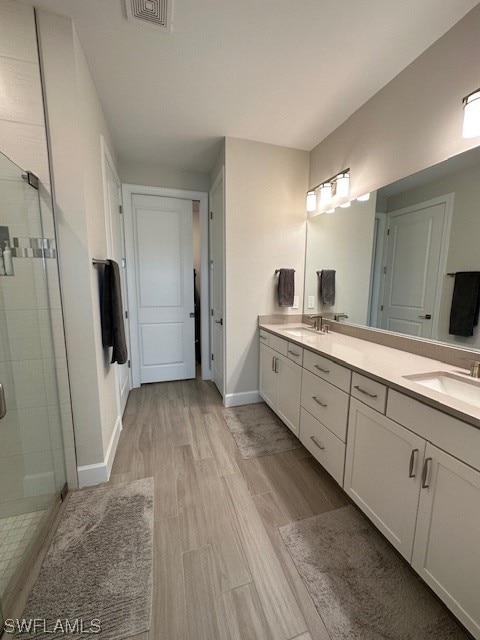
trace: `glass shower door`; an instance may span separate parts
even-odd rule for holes
[[[44,237],[38,190],[25,179],[25,172],[0,153],[0,382],[3,388],[3,397],[0,389],[0,409],[4,398],[6,413],[0,421],[0,614],[9,615],[15,604],[17,589],[43,535],[58,506],[60,494],[66,482],[65,459],[57,381],[47,273],[51,262],[52,273],[56,273],[56,254],[54,237]]]

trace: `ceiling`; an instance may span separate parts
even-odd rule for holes
[[[174,0],[174,27],[170,34],[127,22],[123,0],[25,0],[29,4],[73,17],[120,158],[125,161],[151,163],[183,170],[207,172],[212,169],[222,136],[231,136],[308,150],[315,146],[477,4],[477,0],[370,0],[220,0]]]

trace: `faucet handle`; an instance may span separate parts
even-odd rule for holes
[[[470,376],[474,378],[480,378],[480,361],[476,361],[471,364],[470,372]]]

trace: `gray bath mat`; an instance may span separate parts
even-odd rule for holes
[[[228,427],[234,438],[243,458],[248,459],[282,452],[302,447],[301,443],[265,403],[261,403],[225,409],[224,417]]]
[[[47,633],[38,627],[35,633],[23,633],[15,637],[41,639],[63,637],[78,639],[87,637],[86,630],[94,631],[100,625],[102,632],[87,634],[96,638],[115,640],[137,635],[150,629],[153,576],[153,477],[124,484],[91,488],[72,493],[41,569],[39,577],[29,598],[23,619],[45,619]],[[68,624],[74,628],[76,623],[78,633],[60,633]],[[56,634],[51,633],[57,623]]]
[[[469,640],[467,635],[375,529],[353,506],[343,508],[306,519],[280,528],[280,533],[324,623],[332,640]]]

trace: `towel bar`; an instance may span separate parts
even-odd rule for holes
[[[109,260],[104,260],[93,258],[92,261],[93,266],[100,265],[105,265],[109,264]]]
[[[275,275],[277,275],[280,271],[280,269],[276,269],[275,271]],[[294,270],[293,270],[294,272],[296,271]]]

